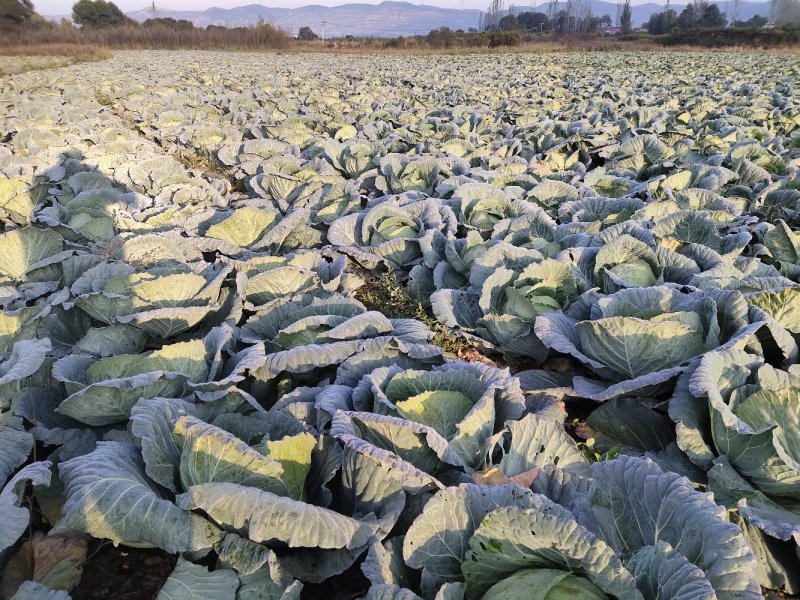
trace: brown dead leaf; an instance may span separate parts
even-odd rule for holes
[[[507,476],[497,467],[492,467],[483,471],[477,471],[473,473],[473,479],[477,485],[500,485],[508,482],[509,480]]]
[[[575,434],[582,439],[585,440],[598,437],[598,432],[597,432],[585,423],[579,423],[575,428]]]
[[[538,475],[540,468],[535,466],[534,468],[530,470],[511,477],[512,481],[525,488],[530,488],[534,481]]]
[[[33,553],[33,574],[32,579],[54,589],[69,591],[75,587],[80,580],[89,545],[85,537],[48,536],[38,532],[32,537]]]
[[[474,348],[463,348],[458,350],[457,354],[456,354],[459,359],[472,362],[480,362],[495,367],[499,367],[498,363],[487,357]]]
[[[49,536],[37,531],[31,539],[22,543],[17,551],[11,556],[2,573],[2,581],[0,585],[0,598],[12,598],[21,584],[28,580],[36,581],[52,589],[71,591],[80,580],[87,553],[88,543],[86,537],[72,538],[61,536]]]
[[[511,477],[506,476],[498,467],[492,467],[483,471],[478,471],[473,474],[473,479],[477,485],[500,485],[512,482],[529,489],[539,472],[538,467]]]
[[[26,541],[21,544],[19,548],[9,559],[3,570],[0,580],[0,597],[5,598],[12,598],[19,586],[27,580],[31,579],[34,567],[33,562],[33,549],[30,541]]]

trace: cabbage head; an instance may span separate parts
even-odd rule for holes
[[[599,382],[576,376],[573,383],[580,396],[604,401],[623,394],[643,393],[677,377],[692,358],[721,347],[745,344],[749,336],[760,328],[761,323],[750,323],[748,305],[740,292],[719,290],[685,291],[671,286],[654,286],[646,288],[628,288],[606,296],[586,296],[566,312],[550,312],[537,318],[535,332],[548,348],[573,356],[600,377]]]

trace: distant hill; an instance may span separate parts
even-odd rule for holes
[[[377,5],[354,3],[333,6],[309,5],[296,8],[275,8],[254,4],[229,9],[211,8],[201,11],[185,11],[157,8],[157,16],[189,20],[197,26],[220,25],[229,27],[254,25],[261,20],[273,24],[290,33],[296,33],[300,27],[309,26],[320,36],[324,33],[327,37],[360,36],[392,37],[427,34],[430,30],[445,26],[455,30],[479,26],[480,11],[472,9],[455,9],[398,1],[385,1]],[[771,3],[741,1],[737,19],[746,20],[756,15],[769,17]],[[664,5],[652,2],[632,6],[632,19],[634,26],[641,26],[653,14],[664,10]],[[618,8],[617,3],[603,0],[588,0],[593,14],[599,16],[608,14],[615,22]],[[151,8],[126,13],[134,20],[143,21],[153,16]],[[547,4],[540,0],[538,8],[515,6],[514,13],[529,10],[547,11]],[[715,2],[724,13],[732,3],[724,0]],[[686,3],[669,5],[679,13]],[[557,10],[564,8],[565,2],[557,4]]]
[[[255,25],[260,19],[273,24],[289,32],[297,32],[301,26],[309,26],[319,35],[341,37],[346,35],[361,36],[392,37],[402,35],[427,34],[430,30],[445,26],[455,29],[466,29],[478,26],[480,11],[442,8],[441,7],[404,2],[386,1],[377,5],[353,3],[331,7],[318,5],[309,5],[297,8],[273,8],[255,4],[230,9],[212,8],[202,11],[177,11],[157,8],[157,16],[188,20],[201,27],[210,25],[235,26]],[[133,19],[144,21],[152,16],[151,8],[127,13]]]

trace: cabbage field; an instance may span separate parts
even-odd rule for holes
[[[101,62],[4,76],[0,89],[0,599],[81,599],[79,580],[99,568],[110,544],[170,560],[159,600],[353,599],[384,600],[744,600],[800,594],[800,62],[796,55],[697,53],[496,54],[479,56],[365,56],[136,52]]]

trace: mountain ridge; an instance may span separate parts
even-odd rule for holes
[[[263,20],[293,34],[305,26],[311,27],[319,36],[332,37],[356,36],[392,37],[424,34],[443,26],[454,30],[478,27],[481,11],[474,9],[459,9],[412,3],[399,0],[386,0],[378,5],[352,2],[335,6],[307,5],[295,8],[271,7],[256,3],[230,8],[213,7],[203,10],[174,10],[156,7],[156,16],[187,20],[199,27],[214,25],[232,27],[254,25]],[[635,27],[641,26],[651,15],[663,10],[666,5],[652,2],[632,6],[632,20]],[[738,19],[746,20],[755,15],[769,16],[770,2],[743,2],[739,3]],[[604,0],[588,0],[592,13],[597,16],[608,14],[614,22],[617,18],[618,4]],[[151,7],[125,13],[141,23],[154,15]],[[515,7],[516,13],[528,10],[547,12],[547,5],[543,3],[538,7]],[[724,13],[731,3],[727,0],[714,1]],[[687,4],[670,4],[679,13]],[[565,2],[558,2],[557,10],[564,8]]]
[[[197,26],[205,27],[210,25],[237,26],[255,25],[261,19],[292,33],[297,32],[300,27],[309,26],[318,34],[337,37],[348,35],[358,36],[373,35],[379,37],[424,34],[433,29],[443,26],[449,26],[453,29],[465,29],[478,26],[481,11],[474,9],[455,9],[393,1],[386,1],[376,5],[357,3],[348,3],[336,6],[308,5],[296,8],[267,7],[256,3],[229,9],[214,7],[201,11],[176,11],[157,8],[157,16],[189,20]],[[126,13],[130,17],[141,22],[152,17],[152,9],[143,9]]]

